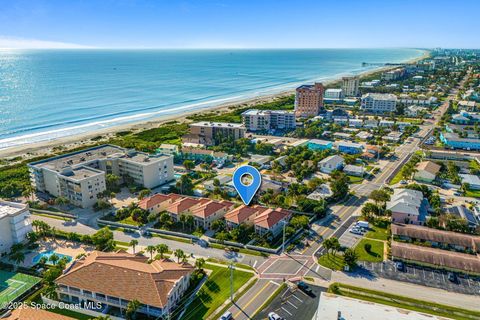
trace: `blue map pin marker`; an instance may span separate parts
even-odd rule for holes
[[[258,190],[261,184],[261,175],[259,171],[255,167],[248,165],[239,166],[235,171],[233,175],[233,184],[245,205],[249,204]],[[243,176],[251,177],[251,184],[245,184],[241,181]]]

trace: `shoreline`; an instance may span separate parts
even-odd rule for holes
[[[292,95],[295,91],[293,88],[275,93],[267,94],[263,94],[256,97],[250,97],[193,110],[179,113],[159,116],[146,120],[111,126],[106,128],[67,136],[50,140],[27,143],[21,145],[9,147],[0,150],[0,158],[12,158],[22,156],[22,160],[36,157],[45,156],[54,153],[54,148],[61,146],[66,150],[80,147],[95,143],[92,139],[101,136],[105,139],[113,138],[117,132],[126,131],[138,132],[158,127],[168,122],[175,121],[179,123],[191,122],[186,117],[203,112],[211,112],[224,113],[236,108],[245,107],[253,107],[259,104],[273,101],[280,98]],[[366,77],[372,74],[383,71],[396,68],[396,66],[383,66],[355,74],[361,78]],[[421,56],[407,60],[403,63],[414,63],[423,60],[430,56],[430,50],[418,49],[424,51]],[[323,82],[326,86],[334,84],[341,80],[339,75],[334,78]]]

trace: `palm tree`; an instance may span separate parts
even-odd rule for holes
[[[187,219],[187,215],[185,214],[181,214],[179,218],[179,220],[182,224],[182,231],[185,231],[185,223]]]
[[[35,191],[33,187],[31,185],[27,185],[23,191],[22,194],[25,198],[29,200],[33,200],[34,191]]]
[[[132,239],[129,244],[131,246],[133,250],[133,254],[135,254],[135,249],[138,244],[138,240],[134,239]]]
[[[126,320],[135,319],[136,314],[141,305],[139,301],[135,299],[135,300],[130,301],[127,306],[126,313]]]
[[[67,198],[60,196],[55,199],[55,204],[61,207],[62,207],[66,206],[69,202],[69,200]]]
[[[49,259],[52,263],[53,265],[57,265],[56,264],[60,259],[60,257],[58,255],[54,254],[52,254]]]
[[[191,215],[187,215],[186,218],[186,224],[190,227],[188,228],[192,229],[194,222],[194,217]]]
[[[34,220],[32,223],[32,225],[35,230],[35,232],[37,232],[38,234],[40,226],[41,225],[41,221],[37,220]]]
[[[16,267],[21,264],[25,261],[25,253],[24,255],[23,251],[16,251],[12,255],[11,254],[9,259],[15,263]]]
[[[146,247],[146,251],[149,253],[150,253],[151,260],[153,260],[153,253],[156,251],[156,247],[154,245],[150,245]]]
[[[174,256],[177,257],[177,263],[180,263],[180,260],[184,258],[185,256],[185,254],[183,250],[179,249],[177,249],[176,251],[175,249]]]
[[[165,244],[160,244],[156,246],[156,251],[160,254],[160,258],[162,259],[164,258],[164,254],[168,252],[169,251],[169,247]]]
[[[205,259],[201,258],[197,259],[196,258],[195,264],[195,268],[196,266],[197,270],[202,270],[205,264]]]

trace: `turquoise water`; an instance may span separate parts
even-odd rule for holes
[[[0,149],[36,141],[41,141],[152,118],[167,114],[179,114],[189,111],[223,103],[291,89],[305,82],[330,79],[347,74],[354,74],[370,70],[361,66],[361,62],[400,62],[420,56],[423,51],[412,49],[314,49],[308,50],[16,50],[0,50]]]
[[[47,260],[47,264],[52,264],[52,262],[50,260],[51,256],[55,254],[55,255],[59,257],[59,260],[65,257],[69,260],[67,261],[70,262],[72,261],[72,257],[70,256],[61,254],[56,252],[52,250],[48,251],[45,251],[40,253],[34,257],[32,261],[34,265],[38,264],[43,257],[45,257]]]

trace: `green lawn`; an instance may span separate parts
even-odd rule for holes
[[[469,197],[480,198],[480,190],[474,190],[468,189],[465,194],[466,197]]]
[[[118,221],[118,223],[119,223],[135,226],[139,226],[140,224],[140,223],[133,220],[131,216],[128,217],[122,220]]]
[[[448,306],[444,305],[397,295],[386,292],[367,289],[348,285],[340,283],[334,283],[329,288],[329,292],[344,296],[362,300],[391,306],[415,311],[459,320],[478,319],[480,318],[480,312]]]
[[[402,173],[401,175],[401,170],[399,170],[389,183],[389,185],[393,185],[400,182],[402,179],[403,181]]]
[[[0,305],[5,305],[10,302],[14,300],[26,292],[42,280],[40,278],[21,273],[17,273],[0,270]]]
[[[363,183],[361,182],[364,180],[363,177],[352,176],[350,175],[348,176],[350,183],[355,184]]]
[[[336,255],[330,254],[326,254],[322,256],[318,259],[318,263],[323,266],[330,269],[335,270],[342,270],[345,265],[345,263],[341,254],[337,253]]]
[[[367,232],[365,236],[367,238],[377,239],[380,240],[388,240],[389,236],[389,224],[385,222],[382,222],[378,223],[371,223],[371,228],[370,226],[371,231]]]
[[[359,257],[358,258],[359,261],[379,262],[383,261],[384,247],[384,242],[375,240],[366,239],[362,239],[357,245],[355,249]],[[371,245],[370,253],[366,251],[365,246],[367,243]]]
[[[202,287],[193,301],[187,309],[182,319],[185,320],[190,320],[205,319],[224,303],[230,297],[230,269],[216,266],[206,263],[205,268],[212,271],[208,279]],[[234,271],[234,292],[238,291],[254,274],[249,272],[238,271]]]

